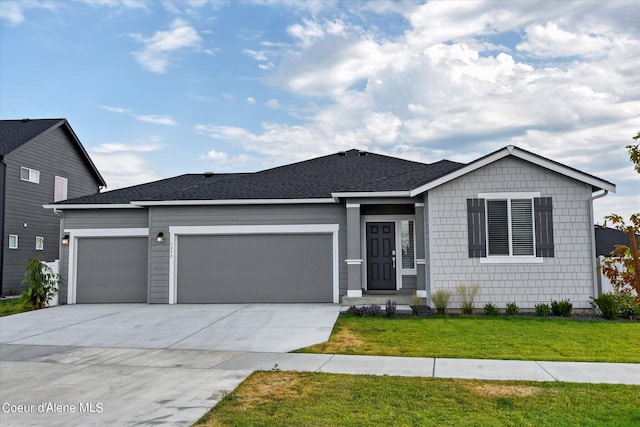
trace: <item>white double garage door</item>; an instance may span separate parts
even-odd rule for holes
[[[169,271],[169,303],[337,302],[337,225],[306,226],[261,226],[200,228],[196,227],[172,227],[168,241],[156,244],[154,236],[84,236],[73,239],[76,255],[74,285],[69,302],[82,303],[108,303],[149,302],[148,280],[151,269],[157,268],[156,275]],[[151,245],[165,245],[169,253],[161,258],[157,249],[149,251]],[[150,252],[154,258],[151,264],[149,259]],[[161,262],[165,258],[168,266]]]

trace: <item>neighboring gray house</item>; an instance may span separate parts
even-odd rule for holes
[[[59,233],[60,219],[53,211],[43,209],[41,205],[98,192],[106,184],[67,121],[63,119],[0,120],[0,233],[2,240],[0,247],[0,292],[4,295],[20,293],[26,260],[40,254],[45,261],[52,261],[58,258],[60,245]]]
[[[612,183],[510,145],[468,164],[447,161],[425,164],[356,150],[352,150],[254,173],[240,174],[192,174],[49,205],[61,212],[61,237],[69,238],[62,255],[62,269],[65,279],[62,300],[68,303],[113,302],[184,303],[283,302],[339,302],[347,296],[351,303],[366,294],[413,294],[427,299],[436,289],[454,289],[459,283],[480,284],[479,306],[489,301],[501,305],[515,300],[522,309],[555,299],[570,298],[576,308],[589,308],[589,297],[596,293],[592,200],[616,189]]]

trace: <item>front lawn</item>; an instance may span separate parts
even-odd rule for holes
[[[640,425],[640,387],[619,385],[524,382],[508,382],[345,375],[318,373],[274,372],[258,372],[253,374],[194,425],[201,426],[350,426],[376,425],[429,426],[453,425],[496,426],[565,426]]]
[[[626,362],[640,363],[640,322],[628,322],[589,321],[570,319],[465,317],[453,318],[372,318],[344,315],[339,317],[328,342],[301,349],[296,352],[341,354],[422,357],[556,361]]]
[[[20,299],[8,299],[0,302],[0,317],[15,314],[33,310],[35,308],[30,305],[26,303],[21,302]]]

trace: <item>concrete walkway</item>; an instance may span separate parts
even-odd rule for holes
[[[5,344],[0,346],[0,376],[2,383],[0,390],[0,424],[4,426],[41,425],[59,426],[74,425],[191,425],[255,370],[286,370],[335,373],[447,378],[471,378],[487,380],[519,380],[625,384],[640,385],[640,364],[517,361],[417,358],[224,351],[78,347]],[[17,413],[17,404],[32,410],[27,413]],[[62,405],[57,412],[46,405],[52,403]]]

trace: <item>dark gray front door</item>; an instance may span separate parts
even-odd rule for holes
[[[395,222],[367,222],[366,227],[367,261],[367,290],[396,290],[395,256]]]

